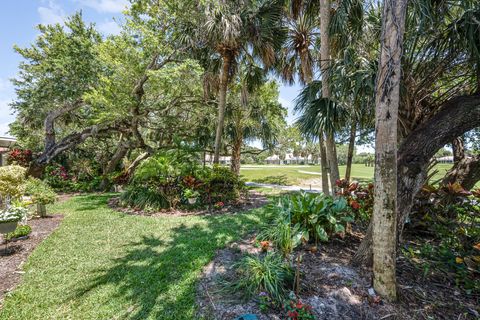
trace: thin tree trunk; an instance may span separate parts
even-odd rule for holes
[[[232,148],[231,165],[231,171],[237,174],[238,176],[240,173],[240,165],[241,149],[243,142],[241,136],[240,138],[235,140]]]
[[[124,158],[127,153],[129,149],[127,144],[123,141],[123,137],[121,137],[118,145],[115,152],[106,166],[103,171],[103,174],[102,181],[100,185],[100,190],[104,191],[108,189],[110,186],[109,187],[110,182],[108,178],[108,175],[114,172],[116,168],[120,161]]]
[[[232,58],[231,54],[227,52],[227,53],[223,55],[223,64],[221,73],[220,78],[219,95],[218,106],[218,113],[216,133],[214,151],[214,163],[218,165],[220,157],[220,152],[222,139],[225,114],[226,101],[229,77],[230,66],[232,62]]]
[[[397,235],[397,141],[398,112],[400,97],[401,60],[407,0],[390,0],[384,2],[380,59],[377,78],[376,99],[376,110],[375,114],[376,122],[375,152],[376,156],[375,163],[375,178],[373,224],[373,265],[374,287],[377,292],[389,300],[395,301],[397,297],[396,288],[396,257]]]
[[[324,139],[323,133],[322,135],[321,133],[319,137],[320,153],[321,170],[322,176],[322,190],[325,195],[329,195],[330,194],[328,178],[328,167],[327,169],[328,164]]]
[[[329,78],[330,58],[330,44],[329,33],[330,17],[331,5],[330,0],[320,0],[320,26],[321,44],[320,51],[322,83],[322,97],[329,99],[331,95],[330,90]],[[328,166],[330,171],[330,181],[333,194],[335,194],[336,182],[339,178],[338,165],[335,142],[333,133],[327,133],[326,140],[326,150],[328,162]]]
[[[357,124],[355,120],[354,120],[351,126],[349,142],[348,150],[347,155],[346,169],[345,176],[345,180],[350,181],[353,157],[354,149],[355,145],[356,131]]]
[[[452,141],[452,147],[453,155],[454,165],[457,165],[461,160],[465,158],[465,150],[463,136],[459,136],[461,137],[458,137]]]
[[[336,181],[340,179],[336,149],[336,147],[333,133],[329,133],[327,134],[326,143],[327,155],[329,163],[328,166],[330,169],[330,177],[331,189],[333,196],[334,194],[335,196],[337,187],[336,186]]]
[[[447,173],[442,182],[445,185],[449,183],[459,183],[463,188],[467,190],[471,190],[480,179],[480,155],[469,157],[470,158],[465,157],[457,162]]]

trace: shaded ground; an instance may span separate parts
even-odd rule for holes
[[[295,252],[293,257],[302,256],[301,271],[302,275],[300,296],[302,300],[312,306],[318,319],[433,319],[479,319],[478,297],[466,294],[454,286],[451,281],[440,281],[434,276],[426,276],[406,259],[400,256],[397,266],[400,302],[396,304],[389,304],[368,292],[371,287],[371,270],[353,267],[350,262],[360,241],[359,236],[348,236],[345,240],[335,239],[325,245],[320,246],[318,251],[312,252],[302,249]],[[220,250],[215,258],[204,270],[202,279],[197,288],[197,302],[200,314],[210,319],[232,319],[242,314],[249,313],[260,315],[260,319],[284,319],[282,310],[272,310],[266,314],[261,314],[255,301],[241,302],[240,297],[234,296],[223,291],[225,279],[233,279],[235,274],[232,265],[246,252],[254,252],[258,250],[253,247],[253,239],[249,239],[229,248]]]
[[[262,207],[268,202],[267,197],[263,194],[254,190],[250,190],[248,193],[248,197],[239,199],[236,203],[226,204],[222,209],[208,208],[183,208],[167,209],[157,212],[145,211],[129,207],[122,207],[120,204],[120,197],[113,197],[107,202],[112,209],[131,215],[157,217],[180,216],[203,215],[233,213],[242,212]]]
[[[63,217],[62,215],[54,215],[46,218],[38,219],[33,219],[27,222],[32,229],[32,233],[26,239],[14,241],[10,241],[8,244],[8,248],[5,252],[5,241],[2,236],[0,240],[0,295],[0,307],[2,304],[4,295],[13,290],[20,281],[23,273],[22,266],[28,256],[35,248],[44,239],[57,228]]]

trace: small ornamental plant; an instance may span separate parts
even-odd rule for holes
[[[284,307],[286,314],[287,320],[295,320],[316,319],[312,311],[312,307],[309,305],[304,303],[293,294],[291,294]]]
[[[188,199],[195,198],[199,197],[199,192],[189,188],[188,188],[184,190],[184,197]]]
[[[27,149],[21,150],[23,149],[13,149],[8,153],[7,158],[7,162],[12,165],[18,165],[24,167],[28,167],[30,163],[32,160],[32,151]]]
[[[261,312],[263,313],[267,312],[269,308],[273,305],[273,302],[268,293],[263,291],[259,293],[258,298],[258,306]]]
[[[28,211],[26,208],[20,207],[10,206],[9,208],[2,211],[0,211],[0,223],[18,222],[19,221],[23,219],[27,215]]]
[[[222,202],[220,201],[214,204],[214,208],[218,210],[224,207],[225,204]]]

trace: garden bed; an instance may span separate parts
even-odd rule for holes
[[[8,242],[8,248],[5,252],[5,240],[1,236],[0,243],[0,307],[2,304],[4,295],[11,291],[17,286],[21,279],[22,271],[22,266],[29,255],[35,248],[38,245],[57,228],[63,218],[63,215],[53,215],[46,218],[29,220],[28,225],[32,227],[32,232],[29,236],[22,240],[12,241]]]
[[[178,216],[199,215],[214,214],[231,213],[242,212],[261,207],[267,204],[268,200],[266,196],[259,192],[249,190],[248,197],[243,197],[233,203],[228,203],[221,208],[214,208],[213,205],[210,209],[204,206],[200,207],[191,207],[183,206],[173,209],[166,209],[154,212],[141,210],[137,208],[127,207],[121,206],[119,197],[114,197],[110,199],[108,203],[111,208],[130,215],[150,216],[154,217],[169,216],[175,215]]]
[[[424,275],[408,260],[401,255],[398,260],[397,268],[399,291],[399,302],[395,304],[388,303],[368,293],[371,286],[371,270],[351,266],[351,260],[361,240],[361,234],[357,233],[344,239],[334,238],[329,243],[318,246],[318,251],[312,252],[303,247],[293,253],[294,260],[298,255],[302,255],[301,269],[301,289],[299,295],[302,301],[311,306],[317,319],[459,319],[478,319],[478,297],[465,295],[448,280],[439,281],[438,275]],[[199,307],[199,316],[204,316],[209,319],[232,319],[243,314],[254,313],[261,319],[286,319],[284,310],[272,309],[265,313],[261,313],[255,299],[242,302],[241,296],[225,291],[225,282],[235,278],[234,264],[246,253],[258,253],[259,249],[254,246],[255,241],[253,237],[217,252],[215,259],[205,267],[197,289],[197,303]]]

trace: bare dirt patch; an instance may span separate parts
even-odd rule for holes
[[[302,301],[312,306],[317,319],[443,319],[479,319],[478,297],[465,295],[455,288],[454,284],[434,278],[426,277],[403,257],[399,257],[397,267],[400,302],[393,304],[383,301],[371,292],[371,270],[352,266],[351,260],[360,242],[361,238],[357,234],[348,236],[344,239],[333,239],[327,244],[319,246],[316,252],[309,251],[305,247],[294,252],[293,259],[301,255],[301,287],[299,296]],[[197,288],[197,300],[199,316],[204,316],[209,319],[233,319],[243,314],[254,313],[262,320],[271,319],[285,319],[285,313],[281,310],[277,309],[261,314],[255,299],[243,302],[240,297],[224,291],[225,281],[236,277],[233,265],[246,253],[258,253],[259,249],[254,246],[254,237],[218,251],[214,260],[205,267]]]
[[[11,291],[17,286],[21,279],[23,273],[22,266],[29,255],[35,248],[40,243],[57,228],[63,218],[63,215],[54,215],[44,218],[33,219],[28,221],[28,225],[32,227],[32,232],[26,239],[14,241],[10,241],[8,244],[7,250],[5,250],[5,240],[1,236],[0,243],[0,307],[1,307],[5,294]]]

